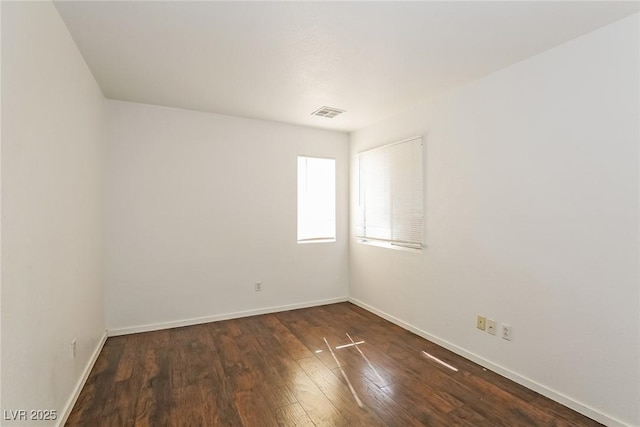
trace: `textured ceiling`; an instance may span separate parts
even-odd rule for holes
[[[502,68],[638,11],[638,2],[253,2],[57,1],[56,6],[107,98],[190,109],[346,131],[358,129],[406,109],[428,97]],[[348,111],[333,119],[311,116],[312,112],[325,105]]]

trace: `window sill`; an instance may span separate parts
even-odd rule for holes
[[[390,242],[381,241],[365,239],[360,238],[356,238],[357,243],[390,249],[403,251],[415,253],[422,253],[423,248],[419,248],[404,246],[398,244],[394,244]]]
[[[336,242],[336,238],[320,238],[316,239],[312,239],[298,240],[297,243],[299,244],[303,244],[322,243],[329,243]]]

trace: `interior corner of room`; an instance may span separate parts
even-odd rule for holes
[[[640,55],[638,3],[632,2],[463,2],[262,3],[243,8],[243,2],[1,2],[1,282],[0,407],[5,425],[31,425],[17,410],[53,410],[57,416],[38,425],[61,425],[69,414],[106,341],[117,336],[324,305],[347,301],[605,425],[640,426]],[[420,163],[420,179],[398,177],[419,191],[420,226],[392,245],[383,238],[360,232],[362,181],[360,162],[371,149],[406,140],[420,141],[420,147],[405,156]],[[301,184],[328,187],[325,199],[305,205],[310,217],[321,211],[332,217],[318,229],[301,229]],[[206,35],[224,41],[211,46],[210,59],[196,53]],[[394,18],[405,24],[400,32],[383,25]],[[214,15],[232,17],[211,24]],[[306,175],[313,167],[319,179]]]

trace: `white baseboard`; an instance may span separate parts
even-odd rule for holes
[[[93,352],[85,368],[74,389],[73,393],[67,402],[58,420],[58,427],[64,426],[87,380],[92,369],[95,364],[107,338],[107,331],[105,331]]]
[[[456,345],[422,330],[400,319],[374,307],[355,298],[349,297],[350,302],[397,325],[447,349],[490,370],[555,401],[592,419],[608,426],[614,427],[623,427],[628,425],[612,417],[602,413],[563,394],[483,358]]]
[[[108,330],[108,336],[115,336],[173,328],[213,322],[217,321],[233,319],[258,315],[285,311],[324,305],[349,301],[348,296],[336,298],[279,306],[228,313],[203,317],[151,324],[129,327],[113,329]]]

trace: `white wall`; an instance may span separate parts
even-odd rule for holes
[[[101,179],[103,96],[53,5],[48,2],[2,2],[2,309],[2,410],[37,409],[57,410],[60,416],[105,332],[102,277],[103,239]],[[72,359],[70,343],[73,338],[77,338],[78,356]],[[3,419],[3,425],[15,425]],[[47,422],[34,422],[40,425],[52,424]]]
[[[356,152],[416,135],[425,135],[426,247],[420,255],[351,242],[351,297],[418,329],[451,348],[561,400],[604,421],[615,424],[613,419],[639,426],[640,379],[639,270],[639,112],[638,19],[637,14],[493,74],[421,106],[351,135],[352,179],[357,178]],[[475,330],[475,316],[479,313],[513,326],[513,342]],[[358,189],[352,186],[352,209]]]
[[[213,319],[241,312],[256,312],[282,306],[346,298],[348,290],[348,138],[346,134],[249,119],[117,101],[107,101],[106,188],[106,308],[108,329],[114,333],[153,328],[163,323],[174,325],[200,318]],[[297,155],[332,157],[337,159],[337,243],[296,244]],[[255,281],[262,281],[263,292],[254,292]]]

